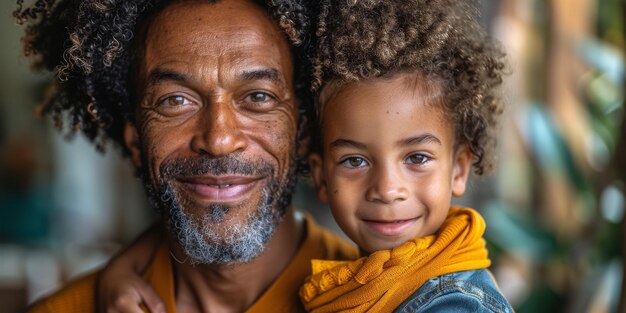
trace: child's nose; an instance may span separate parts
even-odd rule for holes
[[[409,196],[409,190],[400,175],[398,175],[395,171],[388,169],[380,169],[372,178],[372,182],[366,192],[366,200],[372,202],[378,202],[386,204],[390,204],[394,202],[407,200]]]

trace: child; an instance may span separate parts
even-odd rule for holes
[[[299,292],[307,311],[318,312],[513,312],[486,269],[490,265],[483,237],[485,222],[475,210],[451,206],[451,196],[463,196],[472,164],[479,175],[490,168],[495,124],[501,105],[494,89],[502,81],[502,53],[478,28],[471,6],[463,1],[366,1],[327,0],[322,3],[317,31],[318,47],[314,57],[314,87],[318,90],[317,109],[321,133],[310,157],[311,173],[320,199],[328,203],[339,226],[358,246],[363,257],[355,261],[313,261],[312,273]]]
[[[494,89],[501,83],[503,53],[480,31],[471,7],[462,1],[448,0],[377,1],[373,0],[327,0],[320,3],[313,62],[319,132],[312,141],[311,172],[320,200],[328,203],[339,226],[358,246],[363,257],[355,261],[313,261],[312,274],[299,291],[307,312],[427,312],[513,312],[486,269],[490,264],[482,237],[485,225],[479,214],[472,209],[450,206],[452,197],[464,194],[471,166],[478,175],[491,169],[494,144],[494,128],[502,107]]]

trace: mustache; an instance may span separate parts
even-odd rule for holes
[[[166,161],[161,165],[160,170],[161,174],[164,179],[180,176],[217,175],[250,175],[263,176],[267,175],[272,176],[274,172],[274,166],[265,160],[252,160],[244,158],[240,155],[230,154],[218,158],[206,155],[194,157],[188,157],[172,159]]]

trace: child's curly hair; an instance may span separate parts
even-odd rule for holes
[[[389,76],[397,73],[412,72],[440,82],[442,101],[445,105],[445,111],[456,130],[456,144],[467,144],[475,158],[473,165],[478,175],[491,171],[494,165],[495,131],[498,119],[502,112],[502,103],[496,87],[500,86],[505,68],[504,55],[499,45],[484,33],[477,21],[477,10],[465,0],[322,0],[315,9],[319,14],[316,27],[316,42],[312,51],[313,76],[312,89],[319,92],[330,81],[343,83],[372,78]]]
[[[63,129],[63,121],[66,116],[70,119],[72,133],[81,130],[100,150],[104,149],[108,137],[125,150],[123,139],[123,126],[126,121],[132,120],[135,106],[133,102],[134,83],[130,82],[133,68],[133,37],[138,35],[137,28],[150,16],[176,0],[58,0],[36,0],[32,6],[24,7],[23,0],[17,0],[17,9],[12,13],[19,25],[27,25],[23,40],[24,55],[33,57],[34,68],[54,71],[57,75],[52,93],[44,101],[41,113],[51,115],[57,128]],[[302,41],[309,32],[309,21],[305,6],[298,0],[259,0],[254,2],[267,9],[291,44],[294,60],[295,85],[301,118],[306,108],[310,108],[310,75],[308,59],[304,57]]]

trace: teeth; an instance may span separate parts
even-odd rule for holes
[[[231,186],[230,184],[224,184],[222,185],[212,185],[212,187],[219,188],[227,188]]]

